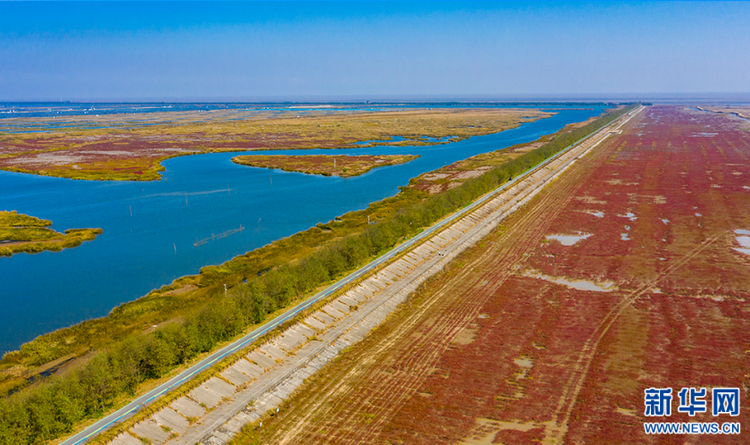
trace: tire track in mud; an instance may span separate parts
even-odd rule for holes
[[[492,287],[484,287],[484,292],[476,292],[472,294],[474,298],[472,310],[463,318],[457,327],[452,319],[444,319],[442,324],[455,327],[453,335],[445,335],[444,331],[438,331],[439,336],[431,338],[433,360],[421,366],[422,372],[405,382],[393,377],[394,385],[380,390],[381,394],[396,394],[383,402],[382,411],[388,410],[391,414],[380,411],[379,422],[363,432],[365,437],[355,437],[353,441],[347,441],[343,443],[372,443],[369,439],[379,434],[381,425],[392,418],[404,399],[413,395],[419,385],[411,384],[413,380],[418,380],[420,385],[427,376],[426,372],[439,360],[456,334],[465,328],[478,314],[481,309],[503,284],[509,278],[515,275],[515,267],[526,261],[525,253],[533,249],[549,228],[550,224],[572,199],[577,191],[593,169],[580,170],[580,163],[576,171],[568,171],[568,176],[563,180],[557,180],[555,193],[547,192],[536,202],[530,205],[529,211],[515,222],[514,230],[507,233],[498,240],[502,253],[498,254],[491,249],[470,263],[463,266],[465,272],[460,276],[450,278],[438,292],[442,297],[447,293],[476,288],[476,283],[482,280],[494,283]],[[466,275],[474,268],[485,268],[488,272],[467,284]],[[504,244],[503,241],[520,238],[522,242]],[[411,392],[400,390],[406,388],[412,388]],[[533,225],[542,218],[543,223]],[[486,265],[487,260],[496,260]],[[502,274],[497,274],[498,269]]]
[[[572,199],[591,173],[615,147],[612,139],[575,164],[528,204],[506,220],[504,233],[492,232],[489,237],[494,238],[492,248],[475,246],[454,261],[476,254],[478,250],[485,249],[479,257],[468,262],[456,273],[456,268],[450,268],[451,276],[442,276],[436,279],[443,281],[434,293],[420,303],[418,308],[396,325],[386,338],[367,348],[360,346],[352,366],[337,373],[299,404],[306,405],[303,417],[288,414],[280,420],[287,420],[294,424],[276,433],[270,442],[283,444],[320,442],[317,432],[324,428],[327,443],[374,443],[385,425],[402,405],[403,401],[413,395],[449,346],[454,337],[474,319],[487,301],[493,297],[506,280],[515,274],[515,267],[526,261],[525,253],[533,249],[549,228],[550,224]],[[388,375],[378,363],[394,362],[399,364],[397,372]],[[363,428],[360,419],[363,414],[372,415],[372,421]],[[466,289],[481,290],[470,295],[468,300],[460,300]],[[366,389],[356,389],[355,382],[368,382]],[[488,271],[482,274],[470,275],[478,268]],[[487,285],[477,286],[480,281],[487,281]],[[426,328],[425,332],[418,331],[421,326]],[[351,401],[356,394],[356,405]],[[375,348],[369,352],[363,350]]]

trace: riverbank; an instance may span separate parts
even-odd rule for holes
[[[244,282],[256,280],[271,270],[285,264],[290,264],[312,254],[322,246],[332,242],[366,230],[369,224],[392,219],[398,211],[428,200],[430,193],[417,185],[430,181],[429,173],[417,178],[395,196],[373,203],[364,210],[347,213],[331,221],[279,240],[235,258],[220,265],[203,267],[198,275],[185,276],[134,301],[123,304],[113,309],[107,317],[90,320],[40,336],[22,346],[20,350],[6,354],[0,362],[0,370],[14,368],[14,373],[25,378],[35,374],[38,367],[64,356],[83,356],[89,351],[105,348],[115,339],[121,339],[140,332],[149,331],[171,320],[179,320],[207,305],[215,294],[222,291],[224,283],[230,288]],[[522,145],[478,156],[487,164],[490,157],[499,165],[516,157],[526,150]],[[459,171],[457,177],[451,182],[450,190],[471,179],[475,174],[461,176],[459,172],[478,167],[475,161],[469,160],[447,166],[437,172],[439,174],[447,169]],[[537,148],[555,135],[548,135],[533,143]],[[558,132],[557,137],[570,133],[575,127],[571,125]],[[280,282],[272,286],[286,286]]]
[[[365,221],[365,230],[336,237],[311,250],[309,254],[259,274],[248,275],[236,258],[222,268],[223,280],[212,283],[210,279],[204,282],[206,286],[194,292],[204,292],[206,299],[203,307],[194,306],[172,322],[129,337],[113,335],[126,320],[117,316],[117,309],[107,318],[111,329],[101,336],[111,339],[106,352],[95,356],[85,365],[62,380],[55,380],[58,392],[81,391],[86,394],[88,385],[97,383],[87,377],[104,373],[110,393],[106,392],[87,402],[80,415],[88,417],[110,406],[114,397],[139,385],[142,380],[158,377],[174,366],[192,358],[197,353],[211,349],[219,342],[235,337],[251,324],[263,319],[269,311],[286,306],[292,301],[384,252],[449,213],[458,209],[512,177],[545,159],[619,116],[625,110],[619,110],[586,127],[564,132],[542,146],[445,192],[431,196],[408,187],[404,190],[422,194],[423,200],[396,209],[390,217],[369,226]],[[243,277],[245,282],[233,287],[228,298],[222,298],[221,282]],[[76,335],[87,335],[89,341],[97,337],[83,323],[76,332],[67,331],[71,344],[77,340]],[[20,353],[5,354],[3,366],[9,366],[24,359],[24,347]],[[59,337],[55,343],[51,336],[44,336],[54,352],[60,352],[59,343],[64,343],[65,337]],[[14,398],[10,412],[26,409],[21,399]],[[122,366],[133,361],[138,373],[132,374]],[[35,340],[36,348],[27,348],[26,352],[40,352],[43,345]],[[346,219],[329,223],[331,232]],[[150,301],[147,297],[122,307]],[[111,342],[115,338],[126,338],[122,343]],[[53,402],[40,399],[39,405]],[[40,430],[36,434],[49,434]],[[38,426],[31,426],[34,432]]]
[[[88,351],[104,348],[113,338],[123,338],[134,333],[140,332],[170,320],[177,319],[207,304],[215,290],[222,290],[225,283],[230,288],[247,280],[251,280],[278,266],[289,263],[309,255],[324,244],[365,230],[369,224],[390,219],[400,210],[429,198],[428,184],[442,183],[447,191],[476,176],[476,169],[504,163],[523,153],[524,147],[518,146],[479,155],[481,162],[468,160],[446,166],[433,173],[439,176],[450,170],[456,172],[456,178],[449,181],[437,180],[428,173],[414,179],[395,196],[370,204],[366,210],[349,212],[325,224],[321,224],[241,255],[220,265],[203,267],[198,275],[185,276],[142,297],[114,308],[107,317],[90,320],[40,336],[22,346],[19,351],[8,353],[0,362],[0,366],[14,364],[25,368],[24,374],[33,373],[35,368],[63,356],[73,355],[80,356]],[[553,135],[548,135],[535,142],[536,146],[551,139]],[[568,126],[557,134],[569,133],[574,126]]]
[[[0,256],[11,256],[18,253],[38,253],[44,251],[60,251],[64,249],[77,247],[85,241],[95,240],[96,236],[102,233],[102,229],[67,229],[63,234],[50,228],[53,222],[22,214],[19,214],[15,211],[0,211]]]
[[[357,156],[337,155],[243,155],[232,158],[233,162],[242,165],[272,169],[279,169],[284,171],[327,176],[352,177],[361,175],[375,168],[403,164],[418,158],[418,155],[361,155]]]
[[[532,109],[488,108],[484,109],[424,109],[374,112],[362,110],[357,112],[329,110],[325,114],[268,116],[243,115],[240,111],[226,112],[220,117],[203,120],[196,118],[174,122],[168,112],[147,126],[119,127],[112,116],[106,118],[104,128],[78,128],[1,135],[3,155],[0,159],[0,170],[84,180],[151,181],[160,179],[164,168],[160,163],[169,158],[204,153],[317,148],[340,149],[377,146],[435,145],[458,141],[474,136],[493,134],[555,114]],[[38,118],[41,125],[51,120]]]

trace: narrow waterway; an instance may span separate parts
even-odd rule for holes
[[[377,147],[360,149],[254,152],[276,154],[414,154],[422,157],[403,165],[378,168],[355,178],[324,177],[241,166],[230,161],[238,152],[179,157],[164,162],[163,180],[151,182],[91,182],[0,172],[0,209],[14,210],[53,221],[55,229],[61,231],[69,228],[100,227],[105,231],[94,241],[63,251],[0,257],[0,353],[13,349],[41,334],[91,318],[104,316],[115,306],[135,299],[183,275],[197,273],[202,266],[221,263],[243,253],[353,210],[364,209],[371,203],[396,194],[411,178],[473,155],[531,141],[558,130],[568,123],[582,121],[603,111],[602,106],[555,107],[556,115],[505,132],[432,147]],[[196,241],[241,227],[245,230],[195,246]]]

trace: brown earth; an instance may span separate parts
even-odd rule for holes
[[[723,114],[734,115],[750,121],[750,107],[742,106],[730,106],[726,107],[712,106],[699,107],[699,108],[705,110]]]
[[[265,419],[263,427],[251,426],[232,443],[296,444],[587,443],[688,443],[747,443],[746,433],[736,436],[647,436],[644,432],[644,389],[652,387],[674,388],[673,416],[652,421],[739,422],[745,432],[750,426],[747,404],[750,381],[750,310],[750,256],[740,251],[736,230],[750,230],[750,137],[737,120],[678,107],[652,107],[626,125],[622,135],[610,139],[577,164],[487,238],[452,263],[441,276],[427,284],[364,341],[346,352],[315,376],[275,414]],[[742,408],[739,417],[713,416],[709,412],[691,417],[677,413],[677,390],[686,387],[724,387],[740,387]],[[570,246],[546,237],[555,234],[591,234]],[[575,288],[582,283],[613,282],[613,288],[598,291]],[[552,282],[544,277],[565,277],[567,282]]]

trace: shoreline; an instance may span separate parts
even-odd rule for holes
[[[369,215],[372,223],[384,218],[410,203],[425,199],[431,194],[421,186],[414,186],[424,177],[457,164],[465,164],[474,158],[486,156],[486,152],[416,176],[394,196],[370,204],[366,209],[347,212],[330,220],[236,256],[220,264],[203,266],[197,274],[184,275],[135,299],[116,306],[105,316],[87,320],[40,335],[21,345],[18,349],[6,352],[0,366],[16,362],[14,356],[27,357],[33,370],[34,363],[44,364],[58,357],[74,352],[77,348],[67,349],[59,353],[53,353],[49,361],[39,356],[40,352],[29,352],[31,357],[22,352],[29,346],[35,351],[41,348],[45,351],[44,355],[60,345],[60,340],[79,331],[85,331],[89,328],[99,330],[95,327],[104,324],[109,320],[132,318],[132,314],[141,312],[140,306],[161,307],[180,302],[180,306],[173,311],[167,311],[161,321],[150,319],[141,323],[145,326],[162,323],[177,316],[188,307],[202,304],[211,289],[225,283],[229,287],[239,284],[249,276],[255,276],[281,264],[281,260],[273,260],[285,251],[300,251],[291,260],[303,256],[319,246],[332,239],[331,230],[335,231],[336,237],[344,237],[367,226]],[[580,123],[570,123],[556,133],[545,135],[531,142],[504,148],[490,153],[500,153],[501,157],[524,146],[537,144],[541,141],[547,141],[557,134],[575,129]],[[256,262],[254,269],[241,272],[250,262]],[[456,184],[471,179],[458,177]],[[437,181],[445,188],[445,181]],[[306,239],[314,242],[310,246]]]
[[[210,298],[211,292],[226,283],[229,288],[284,264],[295,261],[312,252],[327,242],[356,233],[366,227],[370,215],[373,222],[387,218],[399,209],[427,198],[432,194],[413,186],[414,181],[441,169],[421,173],[415,177],[395,195],[373,203],[365,209],[344,213],[326,223],[322,223],[234,257],[220,264],[204,266],[198,274],[184,275],[135,299],[114,307],[106,316],[87,320],[40,335],[24,344],[17,350],[9,351],[0,363],[5,368],[14,363],[21,364],[30,373],[37,366],[71,353],[79,355],[102,346],[102,335],[106,345],[107,337],[119,337],[147,330],[153,325],[160,325],[204,305]],[[525,146],[549,140],[555,135],[575,129],[582,122],[573,122],[557,131],[519,146]],[[505,154],[519,148],[518,144],[495,152]],[[475,157],[488,155],[484,152],[453,164],[465,163]],[[457,185],[471,178],[459,178],[452,182]],[[95,332],[101,332],[100,338],[88,340]],[[73,345],[63,338],[75,338]],[[116,323],[118,327],[113,330],[111,323]],[[295,253],[290,258],[289,252]]]
[[[366,148],[370,146],[437,145],[477,136],[498,133],[557,113],[533,109],[499,108],[449,108],[362,112],[325,115],[267,117],[263,120],[257,116],[235,121],[232,112],[215,121],[161,122],[147,127],[102,129],[68,129],[50,132],[12,133],[0,134],[0,140],[6,147],[6,153],[0,160],[0,170],[22,173],[79,180],[114,181],[151,181],[161,179],[162,162],[174,157],[219,152],[249,152],[261,150],[345,149]],[[357,143],[388,139],[395,135],[402,137],[400,141],[360,145]],[[439,140],[451,136],[451,141]]]

